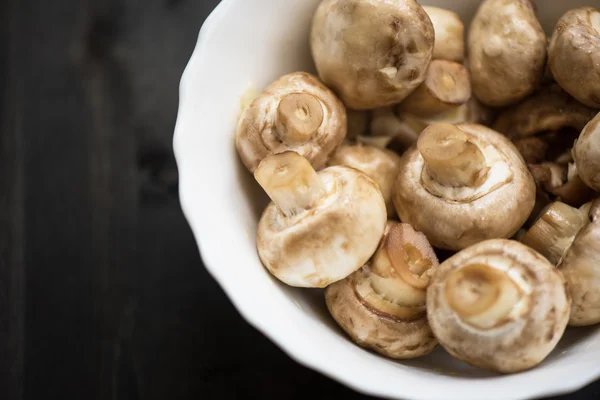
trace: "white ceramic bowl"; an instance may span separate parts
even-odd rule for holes
[[[298,70],[315,72],[309,52],[309,31],[311,16],[320,0],[224,0],[207,20],[202,28],[196,49],[182,78],[180,90],[180,106],[174,141],[174,147],[180,174],[180,196],[182,207],[196,238],[205,265],[226,292],[244,318],[261,331],[297,361],[364,393],[390,398],[417,399],[505,400],[534,398],[573,391],[600,377],[600,329],[570,329],[557,348],[538,368],[516,375],[498,376],[473,369],[453,359],[439,347],[432,355],[414,361],[396,362],[367,351],[353,344],[333,322],[325,307],[322,291],[290,288],[276,281],[261,265],[255,248],[255,230],[260,214],[267,202],[267,198],[237,157],[234,145],[234,130],[240,107],[240,100],[249,86],[260,90],[272,80],[286,73]],[[558,18],[566,9],[584,5],[600,6],[600,0],[538,0],[538,11],[541,22],[549,33]],[[480,0],[429,0],[421,3],[453,9],[465,22],[469,22]]]

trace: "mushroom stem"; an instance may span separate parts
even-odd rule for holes
[[[485,329],[493,328],[506,321],[508,316],[520,299],[520,292],[517,286],[504,272],[485,264],[472,264],[452,272],[446,284],[445,295],[449,305],[464,321],[478,328]]]
[[[292,151],[267,156],[260,164],[254,174],[255,178],[277,207],[285,216],[290,217],[311,208],[315,203],[325,195],[326,191],[324,183],[308,161],[303,157]]]
[[[427,172],[442,185],[453,187],[469,186],[470,187],[477,186],[481,179],[487,175],[487,167],[485,157],[479,147],[470,140],[467,134],[455,126],[447,123],[438,123],[429,126],[422,132],[417,142],[417,147],[425,161]]]
[[[287,144],[302,144],[308,141],[317,131],[323,122],[324,116],[323,107],[319,99],[312,95],[307,93],[291,93],[283,97],[278,104],[277,113],[277,131],[281,140]]]

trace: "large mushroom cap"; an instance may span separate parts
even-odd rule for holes
[[[379,148],[372,146],[360,144],[352,145],[342,146],[328,162],[328,166],[340,165],[354,168],[363,172],[377,183],[386,203],[389,217],[396,214],[392,199],[392,190],[399,169],[400,161],[400,156],[389,150]]]
[[[348,107],[356,109],[372,109],[398,103],[409,95],[424,79],[426,70],[432,56],[434,41],[434,31],[430,20],[423,8],[415,0],[323,0],[318,8],[313,20],[311,38],[312,53],[319,75],[323,81],[337,92]]]
[[[600,112],[586,125],[577,140],[573,150],[573,155],[580,178],[590,187],[600,193]]]
[[[310,161],[314,168],[319,169],[324,167],[327,159],[343,141],[346,135],[347,127],[346,111],[344,106],[334,93],[321,83],[315,76],[302,72],[296,72],[282,77],[270,84],[244,111],[238,123],[236,133],[236,147],[241,160],[252,173],[262,160],[269,155],[291,150],[296,152]]]
[[[438,264],[437,257],[423,234],[414,231],[410,225],[388,222],[386,233],[376,254],[368,264],[344,280],[334,283],[325,289],[325,296],[327,307],[336,321],[357,344],[374,350],[388,357],[400,359],[413,358],[427,354],[433,350],[437,343],[428,325],[425,307],[426,288],[431,274]]]
[[[401,220],[410,224],[416,229],[425,233],[432,245],[441,249],[458,250],[487,239],[498,238],[508,238],[515,234],[527,219],[535,203],[535,184],[523,160],[514,146],[506,137],[482,125],[470,124],[451,125],[437,124],[430,126],[422,133],[416,146],[410,149],[404,154],[394,189],[394,203]]]
[[[522,99],[534,91],[543,77],[546,58],[546,36],[536,16],[532,3],[528,0],[483,0],[472,21],[468,39],[468,55],[474,93],[484,104],[495,107],[506,106]]]
[[[456,254],[441,264],[435,272],[427,292],[427,309],[429,323],[440,344],[453,356],[474,366],[503,373],[511,373],[528,369],[538,364],[555,348],[567,325],[571,303],[562,274],[540,254],[516,241],[499,239],[479,243]]]
[[[265,158],[254,175],[273,201],[265,210],[258,224],[257,239],[258,253],[265,267],[280,280],[291,286],[304,287],[324,287],[349,275],[365,264],[375,251],[383,234],[387,217],[385,203],[376,183],[362,172],[346,167],[330,167],[316,173],[304,159],[291,151]]]
[[[591,107],[600,108],[600,12],[592,7],[583,7],[568,11],[558,21],[550,41],[548,50],[549,58],[548,62],[554,78],[561,86],[565,90],[579,101]]]
[[[565,277],[568,284],[569,291],[573,300],[571,314],[570,325],[577,326],[582,326],[600,323],[600,204],[600,200],[596,200],[589,210],[587,224],[581,229],[564,255],[558,267]]]

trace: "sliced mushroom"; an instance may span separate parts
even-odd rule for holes
[[[423,8],[415,0],[397,0],[392,2],[385,0],[324,0],[320,4],[313,19],[311,37],[312,54],[320,77],[325,83],[336,91],[348,107],[359,110],[382,107],[400,102],[422,83],[433,52],[434,40],[434,31],[430,20]]]
[[[515,240],[494,239],[479,243],[460,252],[444,262],[436,270],[427,292],[427,311],[432,330],[441,345],[453,356],[476,367],[503,373],[519,372],[537,366],[553,350],[563,334],[568,321],[571,302],[562,274],[540,254]]]
[[[359,345],[373,350],[388,357],[399,359],[415,358],[430,353],[437,344],[427,321],[425,302],[426,289],[431,275],[438,265],[437,257],[423,234],[415,231],[410,225],[388,222],[386,233],[377,252],[368,264],[344,280],[334,283],[325,289],[326,304],[332,316],[348,335]]]
[[[590,107],[600,108],[600,12],[592,7],[583,7],[568,11],[558,21],[550,41],[548,50],[549,58],[548,63],[555,79],[562,88],[582,103]]]
[[[453,250],[459,250],[481,241],[492,238],[508,238],[515,234],[527,219],[535,204],[535,184],[516,148],[506,137],[482,125],[470,124],[451,125],[447,124],[433,124],[421,133],[416,146],[408,150],[402,157],[400,171],[394,189],[394,202],[400,219],[426,234],[431,243],[437,248]]]
[[[576,142],[572,153],[577,167],[578,173],[582,180],[590,187],[595,190],[600,192],[600,112],[585,126]]]
[[[343,141],[346,135],[347,127],[346,111],[340,100],[314,76],[303,72],[298,72],[283,76],[268,86],[264,92],[253,100],[243,113],[237,125],[235,142],[239,156],[248,169],[253,172],[262,160],[269,155],[289,150],[296,152],[310,161],[314,168],[319,169],[325,166],[326,161]]]
[[[426,118],[450,111],[466,103],[471,97],[471,86],[469,72],[465,67],[458,63],[444,60],[434,60],[430,64],[426,74],[425,81],[400,104],[399,109],[401,113],[408,113],[421,118]]]
[[[542,80],[546,58],[546,36],[537,18],[532,3],[528,0],[483,0],[471,23],[468,40],[469,66],[472,76],[473,91],[479,100],[488,106],[497,107],[506,106],[517,102],[533,92]]]
[[[465,54],[464,41],[465,43],[464,32],[464,25],[457,14],[449,10],[436,7],[426,6],[422,6],[430,18],[434,28],[435,34],[435,43],[433,53],[433,59],[447,60],[460,63],[464,61]]]
[[[595,197],[596,193],[586,185],[581,179],[574,164],[544,163],[539,164],[529,165],[530,171],[539,187],[555,196],[560,200],[572,206],[578,207]]]
[[[339,165],[354,168],[363,172],[377,183],[385,201],[389,217],[393,217],[396,213],[392,199],[392,190],[398,171],[400,163],[400,157],[392,151],[367,145],[358,144],[354,145],[342,146],[329,161],[328,165],[331,166]]]
[[[317,174],[308,161],[294,152],[289,151],[266,157],[255,171],[255,178],[273,201],[265,210],[258,224],[257,239],[258,252],[262,262],[271,273],[286,284],[299,287],[324,287],[333,282],[343,279],[366,263],[376,250],[384,231],[387,217],[385,203],[377,184],[362,172],[347,167],[328,167]]]

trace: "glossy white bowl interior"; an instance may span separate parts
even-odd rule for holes
[[[240,109],[240,99],[250,86],[260,90],[272,80],[286,73],[299,70],[314,72],[308,44],[309,21],[319,0],[224,0],[203,25],[197,47],[181,80],[180,105],[174,144],[180,175],[180,196],[183,209],[196,238],[204,263],[244,317],[297,361],[364,393],[392,398],[413,399],[524,399],[568,392],[579,388],[600,376],[600,332],[597,328],[571,329],[548,359],[538,368],[517,375],[497,376],[474,369],[454,360],[440,348],[429,356],[414,361],[396,362],[359,348],[344,335],[327,313],[321,291],[290,288],[273,279],[261,265],[255,248],[255,230],[260,214],[267,202],[266,196],[238,160],[234,146],[234,129]],[[584,5],[600,6],[599,0],[538,0],[539,17],[548,32],[559,17],[566,9]],[[480,0],[430,0],[421,3],[453,9],[469,22]]]

